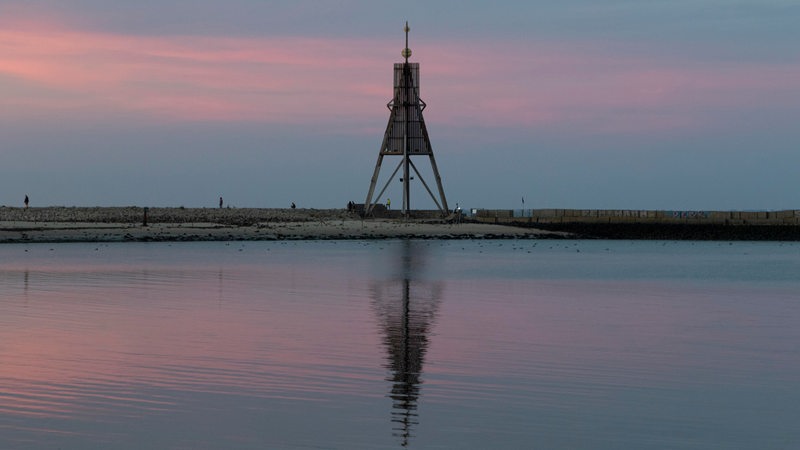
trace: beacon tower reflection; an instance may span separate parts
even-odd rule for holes
[[[442,283],[424,280],[421,276],[423,272],[425,260],[425,242],[403,240],[401,245],[398,259],[399,263],[391,278],[380,283],[376,282],[372,288],[372,299],[384,336],[383,342],[387,351],[387,368],[390,373],[386,380],[392,383],[391,391],[389,396],[392,400],[391,420],[393,424],[393,435],[399,437],[403,446],[407,446],[412,435],[412,427],[418,424],[417,404],[419,397],[424,358],[428,347],[429,336],[442,295]]]

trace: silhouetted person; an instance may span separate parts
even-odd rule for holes
[[[219,200],[219,208],[223,208],[223,197],[220,197]]]
[[[24,202],[25,208],[27,209],[29,205],[29,199],[28,195],[25,195]]]
[[[295,203],[293,201],[291,204],[291,209],[295,209],[296,207]]]

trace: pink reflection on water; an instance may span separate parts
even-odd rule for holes
[[[797,364],[792,356],[796,341],[784,337],[800,335],[794,324],[800,322],[800,316],[791,287],[770,286],[763,288],[714,283],[683,283],[650,281],[516,280],[512,283],[482,280],[448,287],[448,301],[443,303],[437,332],[443,336],[435,340],[429,358],[440,363],[428,367],[428,373],[481,379],[485,384],[504,377],[541,382],[582,380],[595,385],[656,387],[674,384],[702,384],[716,380],[733,383],[757,374],[779,379],[796,372]],[[440,386],[451,389],[470,389],[464,384],[439,380]]]
[[[277,442],[298,436],[281,428],[338,424],[325,430],[404,442],[431,444],[426,438],[432,429],[458,430],[462,436],[500,430],[499,435],[533,437],[537,432],[560,439],[577,425],[594,438],[597,423],[612,430],[647,431],[667,420],[698,423],[704,416],[726,414],[719,406],[703,407],[703,401],[724,399],[742,411],[753,411],[746,399],[729,402],[730,393],[775,394],[775,390],[760,387],[776,382],[780,389],[797,385],[800,309],[796,306],[796,283],[739,283],[712,279],[549,279],[539,265],[505,253],[468,263],[500,265],[486,277],[479,270],[467,276],[457,267],[469,258],[482,258],[466,251],[451,259],[432,254],[427,267],[421,249],[444,245],[384,243],[363,251],[355,244],[333,259],[335,245],[296,247],[276,257],[214,264],[223,252],[214,247],[213,264],[193,262],[198,247],[186,248],[191,256],[160,263],[174,255],[171,249],[156,254],[158,263],[98,264],[31,263],[27,270],[0,261],[0,428],[19,434],[20,430],[51,424],[53,433],[99,423],[84,442],[113,441],[106,427],[129,437],[138,431],[131,425],[151,418],[147,424],[183,420],[185,429],[163,431],[166,440],[195,429],[201,438],[257,447],[275,433]],[[702,397],[691,404],[701,409],[691,419],[675,418],[676,412],[693,414],[675,395],[696,396],[726,385],[716,396]],[[499,276],[503,266],[529,269],[541,278],[525,278],[526,269]],[[641,411],[655,404],[669,407],[662,413]],[[775,414],[776,408],[762,406],[758,411]],[[323,438],[307,444],[325,447]],[[218,437],[218,430],[237,436]]]
[[[2,272],[0,338],[0,414],[25,417],[97,418],[101,420],[171,412],[182,406],[175,392],[210,393],[321,401],[331,392],[365,395],[354,387],[364,375],[350,373],[351,367],[364,366],[363,355],[377,352],[369,349],[373,317],[368,305],[329,295],[331,291],[348,292],[348,280],[331,273],[304,274],[289,267],[270,266],[267,270],[250,267],[232,269],[230,278],[225,270],[125,269],[116,267],[74,266],[59,268],[49,266]],[[352,332],[343,338],[339,331],[345,324]]]

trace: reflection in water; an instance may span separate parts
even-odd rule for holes
[[[400,438],[403,446],[407,446],[412,435],[412,426],[418,424],[417,403],[420,393],[421,378],[423,362],[428,345],[428,334],[435,320],[435,315],[442,297],[442,283],[422,280],[425,262],[424,243],[407,240],[403,240],[400,258],[400,266],[392,278],[382,283],[372,286],[372,298],[384,335],[384,342],[388,355],[388,369],[392,372],[388,379],[392,384],[390,397],[393,401],[392,419],[394,435]]]
[[[94,245],[76,244],[32,247],[0,245],[0,449],[169,448],[215,449],[311,448],[366,449],[408,447],[441,448],[541,448],[707,448],[760,449],[799,448],[800,308],[800,254],[796,245],[745,243],[575,242],[548,250],[540,243],[498,241],[344,242],[250,243],[243,253],[222,243],[116,244],[95,252]],[[522,244],[534,253],[517,251]]]
[[[222,309],[223,297],[224,272],[222,268],[220,268],[218,274],[218,306],[220,310]]]
[[[25,301],[26,306],[28,302],[29,281],[29,270],[26,268],[24,272],[24,284],[23,293]]]

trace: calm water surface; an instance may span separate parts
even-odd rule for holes
[[[0,448],[17,449],[266,449],[490,448],[577,449],[795,449],[800,441],[800,244],[747,242],[507,241],[400,241],[0,245]]]

